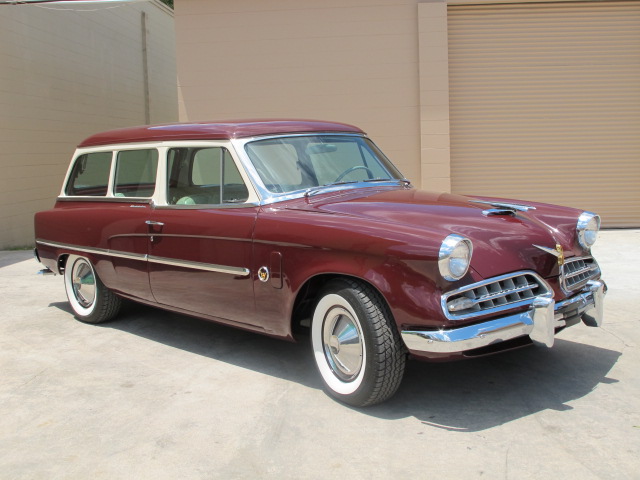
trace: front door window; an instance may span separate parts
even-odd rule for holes
[[[170,149],[168,153],[168,195],[167,204],[172,205],[213,205],[242,203],[246,202],[249,196],[249,192],[231,155],[227,149],[222,147],[187,147]]]

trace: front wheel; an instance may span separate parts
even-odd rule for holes
[[[330,282],[323,290],[314,312],[311,330],[312,344],[315,360],[328,392],[342,402],[361,407],[379,403],[391,397],[399,387],[404,372],[406,360],[406,352],[388,307],[382,298],[373,288],[359,281],[341,279]]]
[[[85,257],[70,255],[66,262],[64,273],[64,280],[67,297],[77,319],[83,322],[95,324],[110,320],[117,315],[121,305],[121,299],[105,287],[97,275],[91,262]]]

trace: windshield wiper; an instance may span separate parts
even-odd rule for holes
[[[406,185],[410,185],[411,183],[409,180],[404,178],[402,179],[386,178],[388,179],[367,179],[360,181],[363,182],[367,183],[378,182],[398,182],[402,183]]]
[[[344,181],[325,184],[308,188],[304,193],[305,197],[310,197],[308,196],[314,195],[325,189],[349,184],[363,183],[386,182],[398,182],[402,183],[406,186],[410,185],[410,181],[406,179],[396,179],[389,178],[385,179],[370,179],[351,181]]]
[[[310,197],[308,196],[314,195],[325,189],[327,189],[336,186],[340,186],[342,185],[356,183],[355,181],[347,181],[343,182],[338,182],[315,186],[307,188],[304,194],[305,197]]]

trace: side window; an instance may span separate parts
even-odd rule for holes
[[[168,151],[168,203],[176,205],[209,205],[246,202],[249,195],[248,190],[232,157],[227,149],[220,147],[212,147],[208,148],[176,148]]]
[[[111,165],[112,152],[98,152],[81,155],[76,160],[65,191],[68,196],[106,196],[108,188],[109,177]]]
[[[199,150],[194,153],[191,171],[191,183],[198,186],[211,185],[220,185],[220,156],[224,154],[224,149],[218,148],[208,148]]]
[[[154,149],[136,150],[120,151],[117,156],[114,190],[115,197],[151,197],[155,191],[155,187],[158,159],[158,152]]]

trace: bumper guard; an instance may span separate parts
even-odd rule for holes
[[[569,299],[557,303],[551,298],[537,297],[528,311],[487,321],[482,323],[447,330],[429,331],[404,330],[400,333],[409,351],[431,353],[456,353],[483,347],[522,336],[528,335],[535,344],[549,347],[553,346],[556,328],[566,326],[560,311],[571,306],[576,306],[582,311],[581,318],[587,326],[600,327],[603,319],[603,302],[607,287],[603,281],[590,281],[581,293]]]

